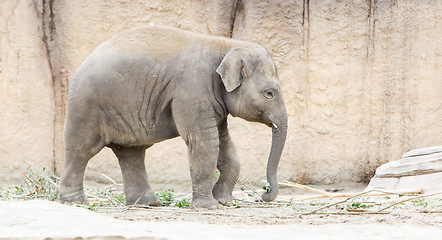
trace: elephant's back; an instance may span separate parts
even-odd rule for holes
[[[193,33],[171,28],[150,26],[148,27],[141,27],[124,31],[116,35],[107,41],[117,50],[124,52],[128,52],[147,55],[153,57],[159,57],[161,56],[165,57],[175,55],[176,53],[181,52],[188,48],[192,43],[198,41],[199,37],[198,34],[193,34]]]
[[[260,46],[255,43],[237,40],[221,37],[210,36],[174,28],[155,26],[148,26],[144,27],[140,27],[121,32],[110,39],[107,42],[111,44],[114,48],[124,52],[131,52],[139,54],[143,54],[152,57],[164,57],[173,56],[181,52],[182,53],[196,45],[202,46],[200,49],[210,48],[210,51],[217,53],[223,56],[233,47],[239,46],[244,47],[255,47]]]

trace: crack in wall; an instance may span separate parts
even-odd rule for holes
[[[375,23],[376,25],[375,15],[377,0],[368,0],[368,15],[369,27],[368,31],[369,41],[370,43],[367,48],[367,58],[368,58],[373,55],[374,55],[375,47],[375,39],[374,41],[375,35]]]
[[[59,49],[56,45],[57,39],[56,37],[55,8],[56,1],[52,0],[41,0],[43,20],[42,26],[43,36],[43,41],[45,45],[51,73],[53,86],[54,109],[53,140],[53,148],[52,159],[54,167],[53,171],[59,174],[58,163],[64,159],[63,133],[66,99],[68,82],[66,70],[61,66]]]
[[[42,16],[42,40],[45,47],[46,52],[46,56],[49,66],[51,72],[52,82],[55,78],[53,61],[51,59],[51,43],[53,40],[54,25],[52,8],[53,0],[42,0],[41,5],[42,3],[42,8],[41,12]],[[57,171],[56,160],[55,161],[56,153],[56,137],[55,128],[57,116],[56,105],[56,98],[55,89],[53,85],[54,110],[55,109],[53,121],[53,150],[52,155],[53,167],[52,171],[55,172]]]
[[[234,27],[236,19],[236,17],[238,13],[239,9],[238,6],[241,2],[241,0],[236,0],[238,1],[234,2],[234,5],[232,9],[231,20],[232,18],[230,29],[229,38],[231,38],[233,37]]]
[[[309,0],[304,0],[303,3],[302,20],[303,32],[304,36],[303,37],[303,41],[305,57],[305,90],[305,111],[308,112],[309,110],[310,101],[311,93],[310,87],[309,72],[309,58],[310,32],[310,4]]]
[[[371,91],[373,87],[373,73],[375,53],[375,19],[377,0],[367,0],[367,19],[368,23],[367,34],[367,38],[366,55],[365,62],[366,66],[364,69],[364,81],[367,82],[363,85],[367,86],[368,90]],[[373,167],[373,165],[380,165],[378,161],[381,161],[381,156],[379,146],[375,156],[371,156],[372,152],[371,154],[367,147],[367,151],[365,153],[365,157],[367,161],[359,178],[358,181],[362,181],[367,182],[375,173],[376,167]],[[367,99],[362,102],[367,102],[368,106],[367,115],[367,128],[366,132],[367,136],[371,136],[374,134],[373,117],[372,115],[373,111],[373,103],[374,99],[372,94],[363,94]],[[375,159],[375,161],[368,160],[370,159]]]

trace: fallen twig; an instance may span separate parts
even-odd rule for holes
[[[351,199],[362,196],[380,196],[384,195],[401,194],[406,194],[422,192],[422,190],[415,191],[417,190],[409,191],[394,191],[394,192],[379,190],[369,190],[371,191],[362,192],[352,195],[341,201],[339,201],[335,203],[327,205],[316,210],[310,212],[307,214],[313,214],[324,209],[329,208],[333,206],[344,203]]]
[[[54,182],[49,178],[45,176],[42,176],[44,179],[55,187],[57,188],[60,186],[58,184]]]
[[[216,215],[223,216],[242,217],[250,217],[250,215],[245,215],[233,214],[221,212],[203,212],[190,210],[188,211],[172,209],[170,208],[166,209],[159,207],[154,207],[146,205],[134,205],[136,206],[131,206],[130,210],[145,210],[157,212],[170,212],[186,214],[206,215]],[[128,210],[130,209],[125,209]]]
[[[335,206],[342,203],[346,202],[351,199],[368,193],[372,191],[367,191],[369,192],[362,192],[347,198],[341,201],[339,201],[335,203],[327,205],[316,210],[312,211],[306,214],[313,214],[317,212],[330,207]]]
[[[287,205],[287,203],[270,202],[266,202],[262,201],[261,202],[257,201],[250,201],[242,199],[241,199],[234,197],[233,199],[240,202],[246,203],[250,205],[267,206],[278,206]]]
[[[102,190],[115,187],[120,186],[122,186],[122,184],[120,184],[116,183],[118,184],[113,184],[97,188],[89,187],[84,187],[86,188],[85,191],[86,192],[92,192],[100,190]]]
[[[109,200],[105,198],[101,198],[96,195],[86,192],[85,191],[85,195],[88,197],[90,197],[94,199],[95,201],[100,202],[105,202]]]
[[[29,182],[33,184],[35,187],[36,188],[38,189],[37,185],[25,172],[21,171],[21,172]]]
[[[406,199],[410,199],[416,197],[414,196],[402,196],[404,197],[400,197],[386,200],[376,201],[372,203],[376,205],[391,204],[396,203],[402,201]]]
[[[239,205],[241,206],[237,206],[237,208],[243,208],[256,209],[263,208],[261,209],[268,208],[276,208],[279,206],[271,205]]]
[[[423,195],[412,198],[407,199],[393,204],[389,206],[383,208],[377,211],[378,213],[383,211],[384,210],[392,207],[401,203],[404,203],[405,202],[414,200],[428,197],[442,194],[442,192],[438,192],[438,193],[429,194],[427,195]]]
[[[383,212],[369,211],[366,211],[362,212],[318,212],[314,214],[327,215],[357,215],[374,214],[389,214],[392,212]],[[303,214],[299,214],[302,215],[311,215],[311,213],[305,213]]]
[[[38,187],[37,185],[25,172],[21,171],[21,172],[28,181],[33,184],[34,190],[31,192],[30,190],[29,193],[16,196],[13,196],[13,198],[20,198],[32,195],[37,193],[38,191]],[[32,187],[29,184],[27,185],[30,187]]]
[[[262,201],[261,195],[255,190],[254,191],[253,186],[249,180],[246,180],[246,183],[248,183],[248,187],[245,183],[244,186],[246,186],[251,191],[255,194],[255,196],[258,200]]]
[[[118,183],[108,176],[104,174],[101,174],[103,177],[107,179],[113,183],[113,185],[118,185]]]
[[[327,196],[331,195],[331,193],[317,189],[315,188],[300,184],[287,181],[282,181],[284,182],[279,182],[279,185],[293,187],[306,190],[311,191],[318,193],[322,195],[327,195]]]
[[[364,192],[357,193],[328,193],[328,195],[322,195],[310,196],[306,196],[294,198],[290,198],[290,200],[297,201],[308,200],[326,198],[332,199],[335,198],[340,198],[344,197],[346,198],[350,197],[350,198],[361,193],[364,193],[365,196],[375,196],[396,195],[410,195],[421,194],[423,190],[419,189],[413,189],[411,190],[390,191],[378,190],[372,190]]]
[[[20,195],[15,195],[10,197],[14,198],[18,198],[16,199],[23,198],[24,198],[32,195],[36,193],[37,193],[38,189],[39,188],[35,187],[34,191],[31,192],[31,191],[28,193]]]

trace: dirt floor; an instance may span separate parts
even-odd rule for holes
[[[393,194],[378,196],[355,195],[364,189],[365,185],[356,185],[312,186],[314,191],[290,187],[281,188],[277,200],[270,203],[256,202],[262,190],[248,183],[239,186],[234,193],[234,206],[222,208],[218,210],[201,210],[175,206],[181,202],[188,203],[190,190],[190,186],[172,186],[173,190],[169,190],[171,186],[153,186],[160,193],[160,198],[170,200],[170,206],[155,207],[137,206],[127,206],[117,203],[116,199],[121,202],[120,185],[111,191],[109,186],[101,187],[87,192],[90,203],[86,205],[76,206],[63,205],[55,201],[41,200],[16,200],[20,196],[28,196],[29,189],[22,195],[15,195],[7,201],[0,201],[0,239],[181,239],[255,239],[259,238],[274,239],[371,239],[439,239],[442,234],[442,198],[441,194],[421,198],[426,194]],[[335,194],[331,197],[321,198],[321,194]],[[106,193],[98,196],[99,191]],[[344,193],[346,197],[337,196]]]
[[[374,224],[378,223],[387,224],[412,224],[416,226],[434,226],[442,228],[442,213],[427,213],[408,211],[395,211],[385,214],[323,214],[303,215],[293,212],[291,208],[273,207],[251,207],[225,208],[221,210],[198,212],[182,209],[165,207],[162,209],[136,209],[121,211],[123,212],[99,210],[99,213],[114,217],[121,220],[138,221],[143,220],[147,221],[170,222],[176,222],[178,221],[214,224],[235,225],[255,225],[286,224],[297,223],[314,225],[333,224],[350,224],[355,223]]]
[[[275,202],[269,203],[255,202],[258,198],[260,190],[248,190],[241,187],[243,189],[234,192],[236,206],[222,208],[218,210],[194,210],[170,206],[147,208],[120,208],[114,207],[97,209],[98,213],[122,220],[160,222],[192,222],[208,224],[235,225],[262,225],[285,224],[305,224],[314,225],[337,224],[411,224],[417,226],[434,226],[442,229],[442,196],[438,195],[422,199],[407,200],[421,195],[406,196],[401,195],[365,196],[350,198],[314,198],[320,196],[314,192],[287,187],[280,189],[280,193]],[[330,186],[314,186],[315,189],[326,191],[335,192],[330,194],[348,194],[352,196],[356,193],[362,192],[366,184],[343,184]],[[188,197],[190,195],[177,191],[173,194],[179,199]],[[375,213],[403,199],[408,201]],[[175,186],[176,189],[186,189],[186,187]],[[305,199],[310,197],[314,199]],[[311,213],[316,210],[320,211]]]

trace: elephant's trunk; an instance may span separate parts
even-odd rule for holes
[[[270,189],[269,189],[262,195],[262,199],[267,202],[269,202],[275,199],[278,193],[277,169],[281,157],[285,142],[287,133],[287,126],[288,128],[287,119],[287,115],[285,107],[280,115],[273,120],[272,135],[272,144],[271,149],[268,160],[267,169],[267,180],[270,185]]]

